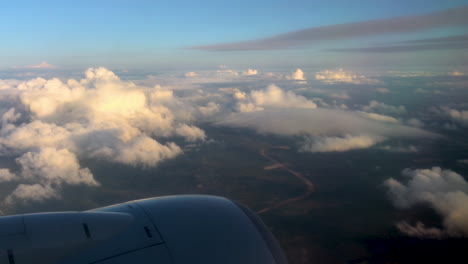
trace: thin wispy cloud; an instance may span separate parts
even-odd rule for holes
[[[194,49],[213,51],[272,50],[302,47],[322,41],[338,40],[378,35],[419,32],[432,29],[461,26],[468,24],[468,6],[461,7],[420,15],[407,16],[373,20],[308,28],[301,30],[280,34],[266,38],[237,42],[205,45],[190,47]]]
[[[44,61],[38,64],[28,65],[23,68],[34,69],[53,69],[57,68],[57,66],[50,64],[47,62]]]
[[[408,52],[413,51],[434,50],[457,49],[467,49],[468,45],[468,35],[457,35],[459,36],[454,36],[435,38],[422,39],[399,42],[399,43],[368,47],[349,48],[329,49],[325,51],[342,52],[373,52],[377,53],[398,52]]]
[[[462,35],[458,35],[445,37],[441,37],[429,38],[412,40],[397,42],[397,44],[402,43],[442,43],[461,42],[467,42],[468,40],[468,34],[464,34]]]

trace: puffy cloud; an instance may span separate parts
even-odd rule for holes
[[[122,145],[117,153],[108,153],[111,155],[115,155],[114,159],[122,163],[132,165],[155,166],[161,161],[167,159],[173,158],[182,153],[182,149],[174,143],[168,143],[167,145],[163,145],[159,143],[153,139],[148,137],[139,137],[128,144]],[[103,153],[104,156],[109,154]]]
[[[10,96],[1,98],[9,108],[0,109],[2,126],[0,130],[0,154],[16,157],[21,171],[12,173],[7,169],[0,170],[0,182],[13,181],[21,184],[4,200],[10,203],[22,200],[41,200],[60,197],[61,186],[83,184],[91,186],[98,186],[92,174],[87,168],[80,168],[78,159],[101,158],[109,161],[136,166],[157,166],[161,161],[173,158],[183,153],[182,148],[172,142],[162,143],[156,141],[164,137],[181,137],[187,141],[206,140],[205,132],[192,124],[196,117],[215,114],[219,109],[219,105],[213,102],[199,107],[174,95],[173,91],[158,86],[154,87],[137,86],[134,82],[123,81],[110,70],[100,67],[86,70],[84,78],[66,80],[37,78],[25,81],[2,81],[4,93]]]
[[[307,108],[312,109],[318,107],[315,103],[306,99],[305,97],[297,95],[290,91],[285,92],[280,88],[274,85],[270,85],[264,90],[257,90],[251,91],[248,95],[245,93],[240,91],[235,93],[234,96],[239,101],[238,106],[240,112],[245,112],[260,111],[266,108]]]
[[[176,133],[177,127],[192,119],[191,110],[186,108],[173,94],[170,90],[139,87],[132,83],[122,81],[112,72],[102,67],[97,69],[90,68],[85,73],[86,78],[77,81],[72,79],[64,82],[58,79],[47,80],[39,78],[19,83],[15,88],[20,91],[19,97],[23,107],[29,111],[34,121],[10,127],[1,131],[0,144],[4,147],[19,149],[28,149],[45,146],[64,147],[78,151],[89,146],[83,146],[81,138],[95,135],[99,135],[99,131],[115,131],[107,134],[115,137],[122,143],[128,142],[132,139],[142,135],[163,136],[181,135]]]
[[[252,75],[256,75],[258,74],[258,70],[254,69],[248,69],[248,70],[243,72],[242,75],[246,75],[248,76]]]
[[[0,90],[9,89],[19,84],[22,81],[12,79],[8,79],[4,80],[5,79],[0,79]]]
[[[12,123],[18,120],[21,116],[21,114],[16,112],[14,108],[11,108],[3,114],[1,119],[2,129],[3,130],[7,130],[10,125],[10,123]]]
[[[72,81],[70,86],[56,78],[48,80],[41,78],[37,78],[18,84],[17,88],[20,92],[21,90],[20,99],[23,105],[35,115],[40,118],[45,117],[54,113],[60,105],[67,103],[82,97],[85,89]]]
[[[317,72],[315,76],[315,79],[326,83],[346,83],[363,84],[376,83],[379,81],[372,79],[366,78],[366,77],[362,75],[358,75],[351,72],[344,71],[343,69],[340,69],[336,71],[328,70]]]
[[[14,178],[17,181],[22,181],[28,184],[19,184],[13,192],[6,197],[5,201],[8,205],[14,202],[25,202],[33,200],[41,201],[46,199],[59,197],[61,188],[64,184],[73,185],[78,185],[99,186],[99,184],[94,178],[93,174],[86,168],[81,168],[75,155],[66,149],[42,148],[35,152],[27,152],[15,160],[21,168]],[[3,176],[11,173],[2,169]]]
[[[384,140],[383,138],[373,136],[363,135],[355,136],[347,135],[343,137],[323,137],[315,139],[308,138],[301,148],[301,151],[318,152],[339,152],[357,149],[363,149],[368,148]]]
[[[190,126],[185,124],[183,124],[176,128],[176,134],[182,136],[188,140],[189,141],[205,140],[206,138],[205,132],[199,128],[194,126]]]
[[[16,202],[42,201],[54,198],[59,198],[60,196],[56,189],[52,188],[51,186],[38,184],[26,185],[28,184],[20,184],[5,200],[5,204],[12,204]]]
[[[302,81],[306,80],[304,76],[304,72],[301,69],[297,68],[296,71],[292,72],[291,74],[286,76],[286,79],[291,80]]]
[[[443,110],[445,113],[447,115],[454,121],[462,125],[468,126],[468,111],[464,110],[459,110],[448,108],[444,108]]]
[[[92,186],[97,186],[99,185],[94,178],[91,172],[86,168],[81,168],[75,155],[66,149],[43,148],[36,152],[28,152],[24,154],[16,160],[21,168],[21,177],[27,180],[31,180],[36,181],[44,185],[60,185],[64,183],[73,185],[82,184]]]
[[[88,68],[85,73],[86,79],[81,80],[82,84],[92,80],[109,81],[117,81],[119,80],[118,76],[115,75],[115,73],[103,67],[98,67],[100,68]],[[104,83],[104,85],[108,84],[109,83]]]
[[[392,178],[386,180],[384,184],[389,190],[389,195],[396,207],[401,208],[408,208],[420,204],[425,204],[429,205],[439,214],[443,217],[443,233],[450,236],[459,236],[468,237],[468,207],[466,206],[468,202],[468,182],[459,174],[450,170],[443,170],[437,166],[430,169],[415,169],[417,170],[406,169],[401,173],[409,179],[406,184]],[[427,229],[420,225],[413,227],[404,224],[400,224],[400,229],[410,235],[418,235],[425,236]],[[415,232],[420,228],[425,232]]]
[[[0,130],[0,150],[3,152],[22,152],[32,150],[41,147],[64,147],[73,148],[69,138],[71,136],[71,132],[65,128],[56,125],[52,123],[46,123],[39,120],[35,120],[30,123],[22,124],[19,126],[4,126],[2,130]]]
[[[242,100],[247,98],[247,94],[246,93],[239,90],[235,91],[234,90],[233,97],[238,100]]]
[[[381,113],[402,115],[407,113],[406,108],[403,106],[396,106],[390,105],[374,100],[373,100],[369,102],[369,105],[363,107],[363,110],[366,111],[370,112],[371,111],[375,111]]]
[[[198,109],[200,113],[204,116],[211,116],[219,112],[221,108],[222,107],[218,104],[214,102],[210,102],[204,106],[199,106]]]
[[[188,77],[194,77],[198,76],[198,74],[194,72],[188,72],[183,76]]]
[[[10,171],[9,169],[1,168],[0,171],[0,182],[7,182],[15,180],[17,178],[15,174]]]
[[[314,79],[326,82],[354,82],[354,79],[358,77],[357,76],[350,73],[345,72],[343,69],[339,69],[338,71],[334,71],[328,70],[317,72]]]

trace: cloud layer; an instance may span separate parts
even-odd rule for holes
[[[373,100],[366,106],[355,105],[350,107],[334,100],[352,100],[346,91],[334,89],[335,83],[368,84],[366,77],[344,71],[319,71],[318,86],[327,81],[326,89],[314,89],[305,82],[304,72],[300,69],[288,73],[259,74],[257,70],[238,71],[224,67],[219,70],[190,72],[183,74],[164,76],[152,76],[140,81],[123,81],[113,71],[100,67],[86,70],[82,79],[37,78],[29,80],[0,80],[0,155],[16,160],[17,167],[0,168],[0,182],[13,187],[0,198],[6,204],[46,200],[60,197],[64,185],[83,185],[95,188],[99,186],[99,177],[80,165],[80,160],[94,159],[138,167],[154,167],[164,161],[182,155],[185,147],[209,140],[208,136],[198,125],[202,124],[253,129],[257,132],[295,138],[299,151],[316,152],[339,152],[371,148],[392,151],[404,151],[386,142],[393,139],[423,138],[433,138],[438,136],[423,129],[419,121],[404,122],[394,117],[408,114],[405,106],[394,106]],[[310,98],[310,94],[326,96]]]
[[[353,112],[334,109],[312,108],[299,108],[283,110],[273,108],[260,111],[238,113],[232,114],[223,120],[218,122],[218,125],[250,128],[260,133],[273,134],[284,136],[304,136],[305,138],[300,147],[302,151],[322,152],[337,151],[343,151],[366,148],[370,147],[389,138],[412,138],[425,137],[429,138],[437,137],[437,135],[418,128],[406,126],[392,120],[382,120],[374,118],[360,112]]]

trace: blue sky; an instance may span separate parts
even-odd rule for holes
[[[319,45],[314,48],[297,48],[277,51],[253,52],[213,52],[185,49],[185,47],[242,41],[263,38],[286,32],[307,28],[394,17],[423,14],[468,4],[468,1],[459,0],[441,1],[437,0],[413,1],[378,0],[350,1],[339,0],[320,1],[179,1],[10,1],[3,3],[0,12],[0,30],[2,37],[0,44],[0,68],[32,64],[44,61],[57,65],[72,67],[83,67],[99,65],[114,67],[144,67],[149,66],[170,67],[207,67],[221,63],[242,66],[278,66],[273,58],[285,56],[284,66],[307,64],[312,58],[319,63],[339,64],[339,57],[345,61],[354,60],[355,54],[338,55],[320,52],[323,47]],[[423,33],[420,37],[441,36],[449,32],[450,28]],[[342,42],[352,46],[358,42],[352,40]],[[468,33],[465,29],[458,28],[454,33]],[[365,43],[379,41],[379,38],[372,39],[366,38]],[[395,41],[406,39],[404,37],[392,36]],[[335,47],[335,43],[327,43],[326,47],[330,46]]]

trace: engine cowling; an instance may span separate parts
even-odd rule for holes
[[[274,263],[281,264],[288,263],[277,241],[258,216],[246,207],[222,197],[198,195],[184,195],[163,197],[133,201],[83,212],[42,213],[0,217],[0,264],[17,264],[42,263],[73,264],[96,263],[102,264],[135,263],[181,264],[190,263],[235,263],[250,264]]]

